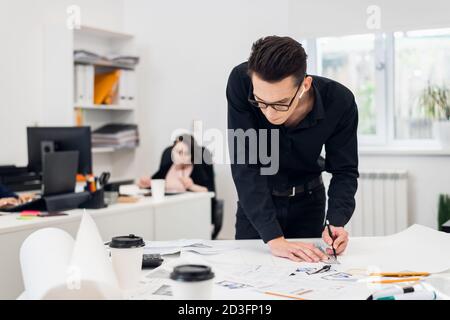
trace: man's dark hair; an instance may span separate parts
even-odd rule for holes
[[[306,74],[307,62],[307,55],[302,45],[298,42],[290,37],[269,36],[260,39],[253,43],[250,57],[248,61],[248,68],[250,77],[255,72],[262,80],[269,82],[277,82],[289,76],[294,76],[298,85],[302,82]]]

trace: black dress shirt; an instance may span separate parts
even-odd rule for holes
[[[273,175],[260,175],[261,163],[253,164],[248,163],[242,164],[235,163],[238,152],[236,143],[230,145],[232,163],[231,168],[239,199],[239,203],[247,217],[265,242],[284,235],[276,216],[276,210],[272,197],[273,189],[283,191],[305,183],[321,175],[323,171],[331,172],[332,176],[328,192],[328,205],[327,218],[333,226],[343,226],[351,219],[355,206],[354,196],[357,188],[358,168],[357,136],[358,112],[354,97],[349,89],[337,82],[323,77],[313,76],[314,104],[312,109],[305,118],[294,127],[279,126],[271,124],[259,109],[248,102],[248,98],[253,98],[253,89],[251,80],[247,73],[248,67],[246,62],[234,68],[229,77],[226,93],[228,102],[228,129],[279,129],[279,171]],[[325,146],[325,159],[321,155],[322,147]],[[248,139],[243,150],[248,153]]]

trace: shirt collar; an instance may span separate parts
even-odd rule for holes
[[[317,83],[313,77],[312,87],[314,91],[314,104],[312,109],[308,114],[296,127],[292,128],[294,130],[298,128],[305,129],[303,128],[308,128],[314,126],[317,122],[319,120],[324,118],[325,116],[323,101]]]

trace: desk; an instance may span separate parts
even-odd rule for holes
[[[85,210],[93,217],[104,240],[109,240],[114,236],[133,233],[149,240],[170,240],[184,238],[192,238],[211,239],[211,199],[215,193],[187,193],[178,195],[168,196],[163,201],[155,201],[150,198],[145,198],[136,203],[126,204],[116,204],[104,209],[94,210]],[[30,234],[39,229],[51,227],[63,229],[75,237],[83,211],[78,209],[69,211],[67,216],[40,218],[35,218],[31,220],[17,220],[18,214],[9,214],[0,216],[0,299],[15,299],[23,290],[19,257],[20,249],[23,242]]]
[[[172,270],[174,265],[188,263],[206,264],[210,266],[215,274],[215,282],[228,279],[223,268],[233,265],[239,268],[246,266],[264,265],[277,268],[290,267],[298,268],[302,264],[288,260],[272,256],[267,246],[260,240],[209,240],[204,243],[214,246],[217,245],[224,247],[228,246],[234,249],[215,255],[200,255],[192,253],[177,255],[165,255],[162,266],[154,270],[143,270],[141,275],[143,280],[148,275],[153,272],[161,274],[161,270]],[[216,300],[274,300],[287,299],[282,297],[265,294],[252,288],[230,289],[214,284],[213,289],[212,298]],[[164,284],[170,285],[170,279],[164,279],[156,282],[155,286],[141,283],[137,291],[131,299],[166,300],[172,299],[172,297],[161,295],[153,295],[157,288]],[[380,287],[371,287],[364,285],[355,292],[353,289],[339,296],[335,299],[365,299],[375,291],[379,290]],[[380,238],[364,238],[351,238],[348,249],[345,254],[349,256],[354,255],[358,255],[362,243],[369,241],[376,241]],[[443,284],[445,279],[447,287],[450,290],[450,272],[440,274],[439,282]],[[301,239],[301,241],[308,242],[315,242],[319,239]],[[395,264],[402,265],[401,258],[394,261]],[[23,293],[17,298],[22,299],[26,299],[26,294]],[[345,256],[340,258],[340,261],[345,260]]]
[[[172,269],[174,265],[184,263],[197,263],[210,265],[216,275],[215,282],[228,279],[223,271],[226,266],[234,265],[239,267],[261,265],[269,266],[277,268],[288,267],[298,268],[302,263],[293,262],[289,260],[272,256],[267,245],[260,240],[221,240],[219,241],[209,241],[205,244],[227,246],[237,248],[217,255],[200,255],[192,253],[184,254],[180,257],[174,256],[164,256],[164,260],[163,264],[160,268]],[[251,288],[235,289],[228,289],[215,284],[213,288],[212,298],[216,300],[243,300],[250,299],[261,300],[274,299],[278,300],[283,298],[270,295],[259,292]],[[377,242],[383,237],[354,237],[350,239],[349,246],[344,255],[339,258],[341,268],[347,269],[346,262],[350,256],[359,256],[362,252],[361,248],[368,242]],[[334,298],[337,299],[365,299],[374,292],[380,290],[381,286],[375,285],[370,286],[363,283],[360,287],[346,291],[341,295]],[[151,294],[155,291],[148,285],[141,284],[137,294],[132,299],[164,300],[172,298],[168,296],[156,295]],[[440,274],[438,280],[441,285],[445,285],[447,289],[447,296],[450,289],[450,268],[448,271]],[[403,260],[400,253],[398,259],[394,259],[393,264],[402,267],[403,265]],[[145,270],[141,272],[143,280],[152,271]],[[310,242],[317,242],[319,239],[299,239],[299,241]],[[170,280],[162,280],[160,284],[170,284]],[[361,259],[361,268],[365,262]],[[382,252],[386,249],[382,247]],[[338,264],[335,268],[339,268]]]

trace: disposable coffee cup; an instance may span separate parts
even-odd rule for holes
[[[113,237],[110,243],[111,255],[112,263],[120,288],[125,291],[133,290],[137,287],[141,274],[144,249],[145,244],[142,238],[132,234],[127,236],[123,236]]]
[[[153,180],[152,178],[151,185],[151,190],[152,198],[159,201],[163,199],[165,195],[165,180],[163,179],[157,179]]]
[[[212,293],[214,274],[209,266],[202,265],[182,265],[175,267],[170,275],[170,279],[172,280],[172,287],[173,297],[178,300],[206,300],[211,299]]]

